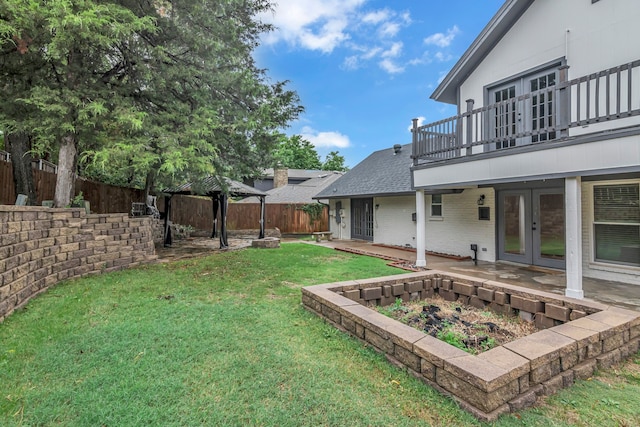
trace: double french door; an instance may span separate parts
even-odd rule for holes
[[[354,239],[358,239],[370,241],[373,241],[373,226],[374,222],[373,203],[373,198],[364,198],[360,199],[351,199],[351,216],[352,220],[351,229],[351,237]]]
[[[555,268],[565,268],[565,220],[564,193],[562,189],[524,189],[520,190],[506,190],[498,192],[498,253],[500,259],[532,265],[536,265]]]
[[[521,78],[506,84],[492,88],[489,95],[489,101],[493,106],[488,110],[489,118],[489,138],[494,141],[489,149],[497,150],[555,139],[556,135],[555,128],[556,103],[555,99],[556,71],[545,72]]]

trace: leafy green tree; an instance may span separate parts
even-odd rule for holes
[[[0,33],[3,50],[8,62],[16,63],[15,57],[28,54],[33,60],[32,67],[22,70],[24,84],[20,97],[15,93],[3,93],[3,99],[12,107],[24,108],[28,112],[18,127],[26,129],[34,136],[34,149],[43,152],[58,150],[58,172],[54,200],[55,206],[67,206],[73,198],[78,150],[83,148],[82,141],[100,140],[106,123],[118,121],[127,126],[119,115],[124,111],[110,86],[118,60],[116,45],[146,28],[153,29],[153,19],[145,17],[138,17],[133,11],[112,2],[59,0],[52,2],[44,0],[7,0],[2,4],[6,9],[3,14],[5,32]],[[12,117],[3,114],[0,120],[7,123]]]
[[[296,93],[286,89],[286,82],[269,83],[265,70],[257,69],[252,55],[262,33],[272,28],[256,20],[255,15],[270,9],[270,2],[263,0],[234,0],[222,2],[204,2],[197,0],[184,0],[172,2],[140,3],[139,8],[156,19],[157,30],[143,32],[123,50],[128,63],[136,64],[129,73],[131,77],[121,89],[125,93],[131,93],[134,104],[144,115],[142,128],[127,138],[117,138],[87,153],[85,157],[91,168],[108,168],[115,163],[130,171],[133,176],[144,177],[147,191],[155,185],[167,185],[175,181],[194,180],[213,174],[235,178],[250,175],[262,168],[277,142],[273,135],[276,130],[284,127],[302,111]]]
[[[281,139],[276,151],[273,155],[276,166],[294,169],[320,170],[322,165],[318,154],[313,145],[308,141],[304,139],[299,135],[294,135],[290,137],[281,134]]]
[[[20,126],[32,132],[35,151],[46,152],[58,149],[59,170],[55,201],[59,207],[68,204],[73,194],[74,174],[77,170],[95,176],[107,176],[120,183],[146,183],[149,188],[158,180],[163,183],[214,174],[238,177],[265,166],[264,161],[277,144],[273,134],[301,112],[296,93],[288,90],[285,82],[270,83],[265,72],[256,67],[252,55],[262,33],[271,29],[255,17],[271,8],[270,0],[229,0],[222,2],[205,2],[198,0],[111,0],[56,0],[4,0],[0,5],[0,39],[3,51],[15,56],[33,52],[42,65],[23,70],[28,76],[21,96],[2,94],[9,110],[21,105],[30,110]],[[9,123],[11,117],[0,110],[0,124]]]
[[[339,151],[331,151],[326,157],[324,162],[322,165],[322,170],[329,171],[339,171],[346,172],[349,168],[345,164],[345,160],[344,156],[339,155]]]

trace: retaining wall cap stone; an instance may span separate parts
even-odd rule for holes
[[[520,376],[524,375],[530,371],[530,361],[503,346],[499,346],[475,356],[479,359],[496,366],[511,371],[513,379],[519,378]]]
[[[328,289],[318,289],[313,293],[317,296],[323,299],[329,306],[340,307],[350,305],[359,304],[354,301],[340,295]]]
[[[571,322],[553,327],[551,330],[557,333],[577,341],[580,348],[580,342],[586,342],[589,344],[593,344],[599,341],[599,332],[589,329],[582,328],[574,325],[575,320]]]
[[[487,362],[472,355],[468,355],[464,357],[458,357],[444,360],[444,370],[469,383],[486,392],[491,392],[517,379],[517,377],[512,378],[509,371],[505,369]]]
[[[392,341],[396,344],[408,350],[413,350],[413,345],[418,341],[424,338],[426,334],[410,326],[398,322],[394,322],[394,323],[388,326],[387,330],[392,336]]]
[[[572,321],[569,323],[573,326],[598,332],[603,332],[609,330],[610,326],[602,322],[592,319],[592,315],[588,315],[590,316],[580,318]]]
[[[638,319],[639,315],[629,311],[615,310],[608,309],[588,316],[593,320],[595,320],[604,323],[611,326],[618,326],[626,324],[629,324]]]
[[[434,337],[425,334],[425,337],[414,343],[414,352],[421,357],[422,357],[437,367],[442,368],[444,367],[444,361],[454,358],[461,357],[466,357],[470,355],[467,352],[450,345]]]

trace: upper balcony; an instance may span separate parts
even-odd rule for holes
[[[630,63],[571,80],[567,79],[568,67],[561,67],[557,73],[531,79],[528,86],[529,92],[519,95],[509,87],[493,92],[496,103],[475,109],[473,100],[467,100],[467,111],[460,115],[422,126],[417,126],[417,119],[413,121],[413,134],[412,155],[414,166],[445,162],[452,159],[460,159],[467,156],[482,157],[515,153],[518,147],[536,145],[541,149],[561,144],[565,141],[575,141],[578,136],[600,134],[621,128],[640,125],[640,120],[630,118],[640,115],[640,59]]]

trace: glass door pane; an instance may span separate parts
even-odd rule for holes
[[[554,130],[547,132],[546,130],[555,128],[555,108],[554,97],[556,78],[555,71],[532,79],[530,80],[531,102],[531,113],[530,130],[534,133],[532,136],[532,142],[540,142],[557,138]]]
[[[539,249],[539,257],[560,260],[565,260],[565,240],[564,205],[564,194],[540,194],[538,207],[540,240]]]
[[[504,236],[504,243],[503,241],[504,252],[510,254],[525,255],[525,210],[524,195],[517,195],[505,195],[503,200]]]
[[[512,136],[517,133],[517,117],[516,104],[515,100],[516,94],[516,85],[494,91],[494,99],[496,106],[493,112],[493,136],[497,141],[495,146],[496,150],[516,146],[516,140]]]

